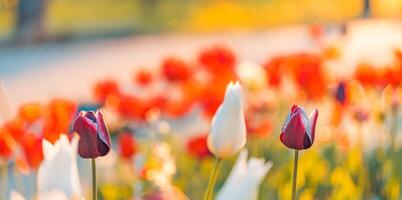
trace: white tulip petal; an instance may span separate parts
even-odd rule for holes
[[[221,158],[229,157],[235,154],[245,145],[246,139],[246,128],[245,124],[243,108],[242,91],[241,86],[238,82],[234,83],[230,82],[226,90],[224,100],[217,110],[212,120],[211,125],[211,129],[210,133],[208,137],[208,147],[212,153]]]
[[[263,159],[251,157],[249,161],[247,161],[247,150],[242,150],[239,155],[235,164],[230,174],[224,184],[220,190],[217,195],[216,200],[256,200],[258,197],[258,189],[261,182],[265,176],[272,166],[272,162],[267,162]]]
[[[69,141],[66,135],[62,134],[57,142],[53,145],[49,142],[45,140],[43,142],[44,155],[44,159],[40,166],[38,170],[37,180],[38,190],[38,194],[43,197],[46,194],[49,194],[55,191],[59,191],[68,198],[81,196],[81,187],[79,179],[77,161],[77,147],[78,136],[74,136],[71,143]],[[52,199],[51,197],[46,199]]]

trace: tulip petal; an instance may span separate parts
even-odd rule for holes
[[[241,86],[237,81],[234,85],[231,81],[227,87],[223,103],[219,107],[216,112],[212,120],[211,126],[211,130],[207,140],[207,145],[210,151],[217,156],[222,158],[229,157],[235,154],[245,145],[246,139],[246,129],[244,117],[242,94],[242,90]]]
[[[98,131],[97,138],[98,136],[97,145],[99,154],[102,156],[106,155],[110,150],[111,142],[108,130],[104,121],[102,112],[99,109],[96,113],[96,120],[98,124]]]
[[[315,133],[315,129],[318,117],[318,110],[316,109],[314,109],[309,116],[309,123],[307,133],[310,139],[312,145],[313,141],[314,143]]]
[[[287,125],[284,128],[280,136],[280,138],[282,142],[286,146],[290,148],[297,149],[302,150],[300,149],[304,149],[304,138],[306,131],[302,118],[303,117],[301,113],[300,112],[296,112],[291,116],[289,121]]]
[[[99,156],[99,152],[97,146],[97,124],[94,123],[91,119],[87,118],[82,115],[79,115],[74,124],[73,129],[76,133],[77,132],[80,137],[80,141],[78,147],[78,151],[79,155],[83,158],[95,158]]]

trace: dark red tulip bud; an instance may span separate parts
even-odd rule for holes
[[[291,111],[286,119],[281,132],[280,139],[283,144],[289,148],[300,150],[310,148],[314,142],[315,134],[315,130],[318,114],[318,109],[314,109],[308,118],[306,114],[302,108],[296,105],[294,105],[291,110]]]
[[[110,150],[111,146],[111,142],[108,130],[104,121],[103,118],[102,112],[99,110],[95,112],[91,111],[85,112],[87,111],[81,111],[75,121],[73,127],[73,131],[79,133],[80,139],[78,149],[78,154],[83,158],[95,158],[101,156],[105,156]]]

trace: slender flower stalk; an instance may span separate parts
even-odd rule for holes
[[[211,123],[211,130],[207,140],[207,145],[210,152],[214,154],[217,159],[216,167],[212,172],[207,189],[204,196],[204,200],[211,200],[213,195],[214,188],[217,177],[219,173],[219,167],[223,159],[228,158],[235,155],[243,148],[246,143],[246,128],[243,107],[243,98],[242,87],[239,82],[234,83],[230,82],[226,89],[224,100],[216,112]]]
[[[4,183],[4,188],[1,188],[0,192],[2,192],[0,193],[6,195],[6,194],[8,190],[8,178],[9,180],[8,173],[9,173],[8,170],[8,164],[6,160],[4,163],[0,165],[1,172],[0,172],[2,180],[3,178],[4,180],[3,185]],[[6,198],[6,196],[4,196],[0,195],[0,198]]]
[[[111,146],[111,142],[109,133],[104,120],[102,112],[98,110],[95,112],[91,111],[85,112],[86,111],[81,111],[75,121],[73,126],[73,130],[78,133],[81,138],[78,145],[78,154],[83,158],[91,159],[92,171],[93,200],[97,200],[96,170],[96,164],[95,159],[100,156],[105,156],[109,153]]]
[[[294,162],[293,178],[292,191],[292,200],[296,200],[297,192],[296,186],[297,180],[297,175],[298,159],[298,151],[300,151],[296,149],[295,151]]]
[[[215,185],[217,178],[219,175],[219,170],[222,160],[221,158],[217,158],[216,161],[215,167],[211,174],[206,191],[204,195],[204,196],[203,200],[212,200],[213,198],[213,191],[215,187]]]
[[[294,104],[291,109],[289,114],[285,120],[280,137],[280,141],[287,147],[295,150],[294,163],[293,179],[292,190],[292,200],[296,200],[297,167],[298,165],[298,151],[310,148],[313,145],[315,136],[315,129],[317,121],[318,115],[318,110],[314,109],[308,118],[303,108],[302,108]]]
[[[93,200],[97,200],[97,185],[96,180],[97,182],[96,173],[96,163],[95,158],[93,158],[91,159],[92,169],[92,186]]]

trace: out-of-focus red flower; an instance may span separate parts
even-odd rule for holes
[[[31,103],[23,105],[22,105],[19,110],[19,117],[24,121],[28,123],[32,123],[36,121],[41,118],[43,109],[41,105],[37,103]]]
[[[143,69],[144,70],[141,70],[137,71],[134,78],[135,82],[136,83],[141,86],[146,86],[150,84],[151,82],[152,84],[153,79],[152,74],[151,72]]]
[[[173,100],[167,101],[162,112],[170,117],[177,118],[181,117],[187,113],[189,112],[192,107],[194,102],[192,102],[182,98],[182,99],[175,101]]]
[[[236,76],[233,74],[222,74],[221,76],[217,77],[215,77],[205,84],[203,92],[200,98],[200,101],[203,109],[203,113],[204,113],[206,117],[212,118],[220,104],[222,103],[225,93],[227,84],[231,81],[233,81],[237,80]],[[214,87],[209,87],[212,86]]]
[[[390,84],[391,85],[396,86],[402,83],[402,70],[399,69],[394,67],[387,67],[389,68],[384,68],[380,70],[379,71],[380,76],[380,80],[378,81],[381,87],[385,87],[385,86]]]
[[[49,104],[46,110],[44,115],[45,123],[43,129],[43,135],[45,139],[52,143],[53,143],[59,138],[60,134],[69,132],[71,122],[77,110],[77,106],[74,102],[66,100],[60,99],[53,99]]]
[[[115,109],[117,109],[119,113],[120,114],[125,117],[132,119],[139,120],[144,120],[146,111],[149,109],[149,105],[157,103],[159,101],[153,100],[149,102],[134,96],[130,95],[120,95],[118,96],[113,96]]]
[[[201,159],[206,157],[212,155],[207,146],[207,134],[204,134],[200,135],[190,139],[187,144],[187,149],[190,154],[197,157]]]
[[[14,138],[5,131],[3,130],[4,129],[0,130],[0,158],[4,158],[6,159],[10,158],[14,151],[16,146],[16,142],[15,142]]]
[[[206,86],[202,83],[198,81],[192,80],[188,80],[190,81],[183,82],[180,86],[183,96],[183,98],[188,100],[189,101],[196,102],[200,100],[201,99]]]
[[[214,75],[219,75],[227,73],[234,73],[234,70],[236,62],[236,57],[234,53],[228,48],[223,46],[215,46],[215,47],[204,49],[204,50],[200,52],[198,59],[199,63],[206,69]]]
[[[283,58],[281,57],[277,57],[275,58],[274,58],[265,64],[263,66],[266,71],[268,79],[269,84],[274,87],[279,87],[281,83],[282,79],[282,76],[280,76],[284,73],[281,69],[281,66],[283,62]]]
[[[42,142],[42,138],[39,136],[33,133],[27,133],[22,137],[20,141],[20,145],[23,151],[25,160],[27,161],[27,163],[31,169],[37,169],[41,163],[43,159]]]
[[[378,82],[378,72],[375,68],[370,65],[366,64],[362,63],[364,64],[359,64],[355,72],[355,79],[359,81],[362,85],[367,86],[375,86]]]
[[[322,61],[321,57],[315,55],[309,54],[296,54],[289,58],[289,64],[293,72],[293,76],[299,88],[303,90],[307,96],[308,99],[315,100],[319,99],[325,95],[326,91],[326,81],[322,67]]]
[[[105,80],[97,83],[96,84],[94,87],[94,96],[96,101],[103,104],[106,100],[108,96],[113,95],[118,95],[120,94],[120,90],[118,85],[116,81],[112,80]]]
[[[306,149],[311,147],[314,141],[315,135],[315,128],[318,116],[318,109],[314,109],[308,118],[306,114],[302,108],[296,105],[294,105],[291,110],[284,123],[280,137],[281,141],[286,147],[299,150]]]
[[[270,135],[271,131],[272,133],[273,126],[272,122],[268,120],[261,121],[257,121],[251,120],[248,118],[246,118],[246,122],[247,134],[252,137],[263,138],[265,138]]]
[[[19,118],[16,118],[4,124],[4,131],[8,133],[10,135],[17,141],[19,141],[21,137],[25,134],[25,127],[26,125],[23,120]]]
[[[119,146],[119,152],[121,156],[125,159],[131,159],[132,157],[135,153],[137,148],[136,143],[133,137],[130,133],[126,132],[125,132],[120,135],[118,140]]]
[[[192,71],[188,64],[181,60],[176,58],[170,57],[164,60],[161,67],[162,73],[165,78],[169,81],[174,82],[179,81],[183,81],[187,80],[191,77],[192,73]]]
[[[78,148],[78,154],[83,158],[94,158],[107,155],[109,153],[111,146],[111,142],[109,133],[103,118],[102,112],[99,110],[95,112],[91,111],[85,112],[86,111],[81,111],[75,121],[73,127],[74,132],[78,133],[80,137]]]
[[[212,118],[214,114],[222,102],[224,97],[224,92],[222,92],[215,90],[212,88],[206,88],[204,92],[202,98],[201,103],[203,110],[203,112],[207,118]]]
[[[331,116],[331,121],[330,119],[331,124],[335,126],[335,127],[339,126],[339,125],[342,121],[344,112],[344,108],[342,104],[334,104],[334,108],[332,109]]]

